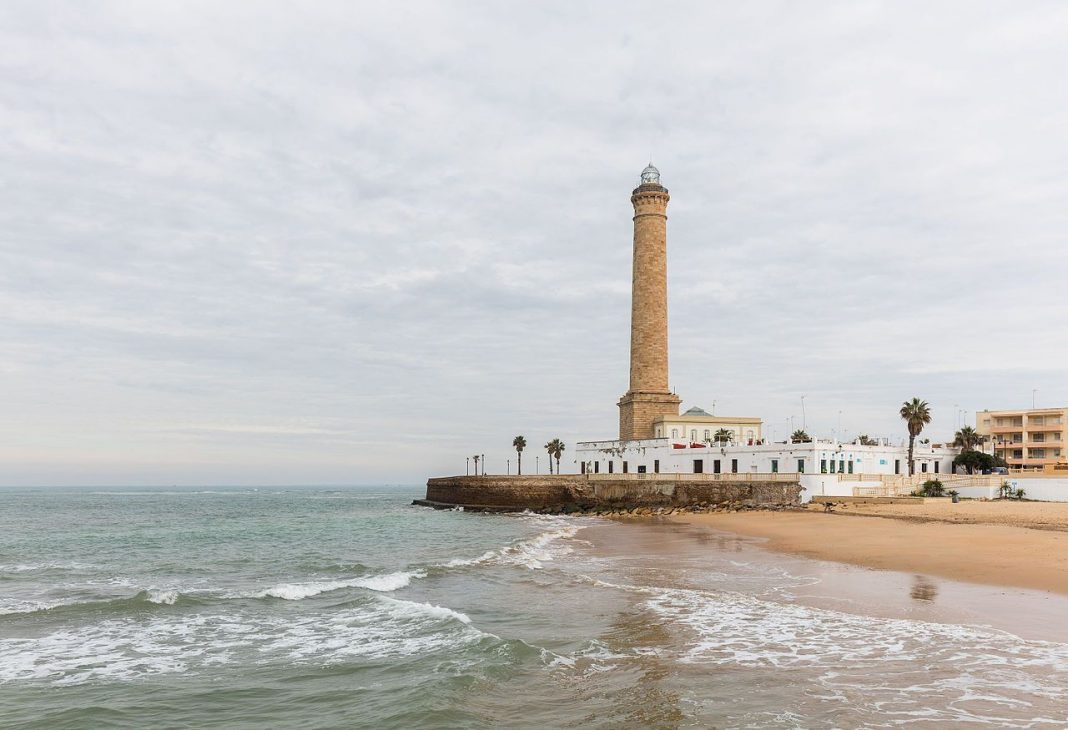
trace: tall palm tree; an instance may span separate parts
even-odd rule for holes
[[[983,440],[983,436],[970,426],[963,426],[955,435],[954,445],[961,447],[963,451],[973,451]]]
[[[546,447],[550,457],[550,469],[552,458],[555,458],[557,467],[556,473],[560,475],[560,459],[566,447],[564,443],[559,438],[555,438],[547,444]]]
[[[863,434],[858,437],[858,444],[868,446],[873,446],[878,445],[876,440],[870,437],[866,434]]]
[[[520,434],[513,439],[513,446],[517,452],[517,471],[518,475],[521,475],[521,458],[523,449],[526,447],[527,443],[525,437]]]
[[[797,429],[792,433],[790,438],[792,442],[797,443],[806,443],[811,442],[811,437],[807,433],[807,432],[801,429]]]
[[[733,439],[733,434],[729,429],[721,428],[714,433],[713,441],[719,443],[730,443]]]
[[[900,410],[900,416],[906,422],[909,434],[908,457],[909,474],[914,475],[914,463],[913,459],[915,438],[931,420],[931,412],[927,402],[915,397],[910,401],[905,401]]]
[[[474,462],[475,472],[475,476],[479,475],[479,465],[480,455],[477,454],[472,457]]]

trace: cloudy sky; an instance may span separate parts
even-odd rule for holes
[[[651,156],[671,193],[669,240],[672,384],[685,402],[724,414],[762,416],[781,439],[791,416],[811,432],[902,436],[896,410],[905,398],[923,396],[934,408],[933,438],[950,436],[965,411],[1031,405],[1067,405],[1068,157],[1068,6],[1060,2],[624,3],[58,3],[27,1],[0,6],[0,484],[280,484],[419,483],[429,474],[464,472],[464,456],[482,452],[502,472],[512,437],[522,432],[532,445],[615,436],[618,398],[627,389],[631,226],[629,194]]]

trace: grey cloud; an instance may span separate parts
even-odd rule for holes
[[[951,434],[956,410],[1021,405],[1038,386],[1042,403],[1068,404],[1063,377],[1065,316],[1057,295],[1068,268],[1064,249],[1068,105],[1061,81],[1068,13],[1059,3],[994,6],[844,3],[796,6],[768,3],[725,6],[570,5],[259,3],[254,6],[12,3],[0,10],[0,379],[0,483],[231,483],[421,481],[426,474],[457,471],[468,453],[483,452],[500,469],[516,432],[535,443],[613,436],[617,399],[627,388],[631,187],[651,154],[671,191],[669,238],[673,384],[686,401],[784,424],[805,392],[809,429],[829,435],[839,417],[851,431],[899,435],[896,408],[915,394],[935,404],[934,436]]]

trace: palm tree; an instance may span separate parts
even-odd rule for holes
[[[525,437],[520,434],[513,439],[513,446],[517,452],[517,474],[521,476],[521,457],[523,449],[526,447],[527,443]]]
[[[550,454],[550,458],[555,458],[557,468],[556,472],[559,476],[560,472],[560,459],[566,447],[564,443],[559,438],[555,438],[547,445],[551,447]]]
[[[733,439],[733,434],[729,429],[723,428],[719,428],[715,433],[713,438],[714,442],[721,443],[731,443]]]
[[[565,450],[565,445],[559,438],[555,438],[544,445],[549,457],[549,463],[550,473],[552,473],[552,461],[555,456],[557,463],[557,474],[560,473],[559,461],[563,451]]]
[[[909,434],[908,457],[909,474],[914,475],[914,463],[913,459],[915,438],[931,420],[931,412],[927,402],[915,397],[910,401],[905,401],[900,410],[900,416],[906,422]]]
[[[479,471],[478,464],[479,466],[480,455],[477,454],[472,457],[474,461],[475,470],[475,476],[479,475]]]
[[[872,446],[878,445],[876,440],[871,438],[867,434],[863,434],[858,437],[858,441],[859,445]]]
[[[801,429],[795,430],[791,436],[791,441],[795,443],[806,443],[811,442],[811,437],[807,433],[807,432]]]
[[[963,451],[971,451],[983,441],[983,436],[970,426],[963,426],[955,435],[954,445],[961,447]]]

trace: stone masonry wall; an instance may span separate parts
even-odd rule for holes
[[[800,505],[800,483],[753,481],[679,481],[666,474],[664,478],[626,479],[588,478],[584,475],[555,475],[551,476],[464,476],[433,478],[428,480],[425,500],[417,501],[435,506],[463,506],[467,508],[501,511],[542,510],[559,509],[570,505],[584,508],[609,507],[670,506],[679,507],[707,503],[717,504],[736,502],[752,505]]]

